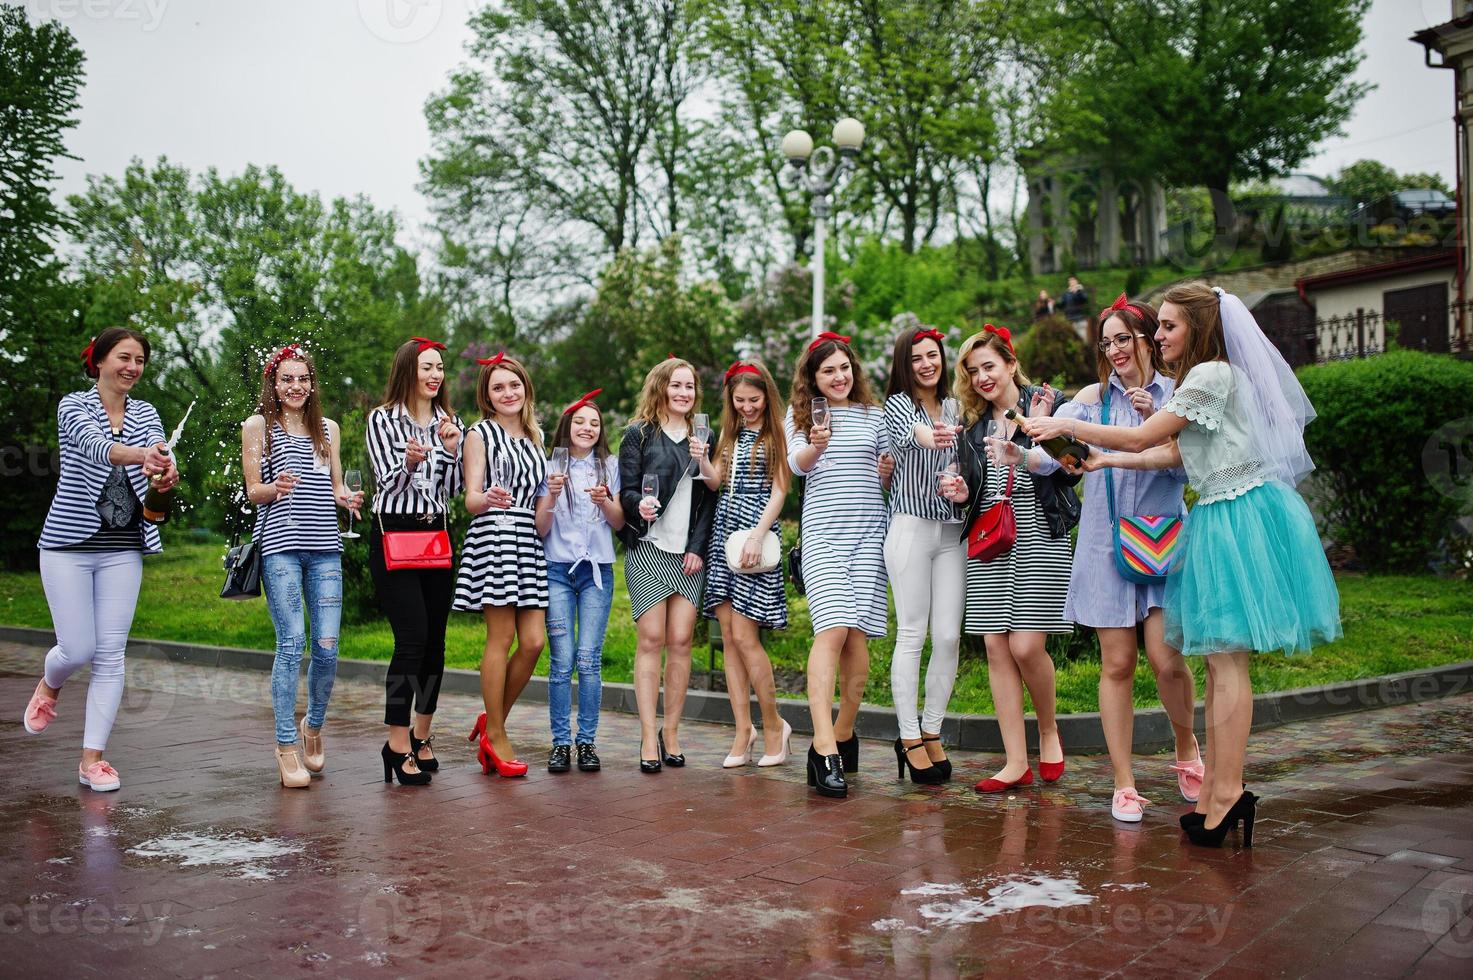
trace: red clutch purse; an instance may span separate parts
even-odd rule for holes
[[[1010,466],[1005,497],[977,515],[968,531],[967,547],[968,557],[987,562],[1006,553],[1016,542],[1016,522],[1013,506],[1010,498],[1014,483],[1014,470]]]
[[[385,566],[388,571],[407,570],[451,569],[453,553],[447,528],[419,531],[383,531],[381,514],[380,525]]]

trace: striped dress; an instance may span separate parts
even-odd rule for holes
[[[1032,479],[1023,465],[1016,468],[1012,499],[1017,529],[1016,543],[1007,553],[985,563],[968,557],[966,576],[966,607],[964,630],[969,636],[1020,631],[1067,633],[1074,627],[1063,616],[1071,576],[1072,556],[1069,535],[1052,539],[1043,513],[1037,502]],[[1008,466],[987,466],[987,497],[1001,497],[1006,490]]]
[[[881,408],[853,405],[832,409],[832,438],[822,457],[830,466],[803,475],[796,464],[797,453],[809,445],[806,432],[798,432],[790,406],[785,421],[790,467],[805,480],[801,526],[802,568],[814,634],[836,627],[858,628],[871,637],[885,636],[888,630],[887,579],[883,554],[889,514],[878,474],[879,455],[889,447]]]
[[[758,432],[744,427],[737,437],[726,486],[718,501],[707,562],[705,612],[708,617],[715,618],[715,606],[730,600],[735,612],[769,629],[784,629],[787,625],[787,604],[781,568],[759,574],[737,574],[729,568],[726,558],[726,540],[732,533],[751,530],[756,527],[769,501],[773,484],[766,465],[764,452],[757,447]],[[750,464],[754,450],[757,454],[755,470]],[[775,521],[770,529],[778,531],[778,525]]]
[[[513,438],[493,420],[481,420],[466,434],[477,433],[487,447],[486,480],[483,490],[491,487],[495,473],[493,462],[499,455],[511,461],[512,476],[507,487],[515,500],[509,510],[492,509],[475,517],[467,530],[461,553],[453,609],[461,611],[479,611],[487,606],[514,606],[522,608],[546,608],[549,603],[547,568],[542,540],[535,527],[535,507],[537,498],[546,494],[546,461],[537,445],[529,438]],[[496,523],[497,515],[510,517],[510,523]]]
[[[290,551],[343,551],[329,460],[316,455],[314,444],[310,436],[289,434],[278,422],[272,426],[269,452],[262,455],[262,483],[272,483],[284,472],[293,471],[299,479],[297,485],[291,493],[271,503],[258,506],[253,535],[264,556]],[[325,420],[323,425],[325,436],[329,431]]]

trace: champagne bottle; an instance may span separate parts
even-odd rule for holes
[[[149,478],[149,486],[143,502],[143,519],[150,524],[159,525],[167,522],[172,505],[174,496],[172,491],[161,491],[158,486],[163,474],[155,474]],[[165,456],[171,455],[165,446],[162,451]]]
[[[1037,445],[1059,462],[1078,467],[1091,454],[1088,446],[1066,436],[1061,435],[1047,439],[1035,441]],[[1005,412],[1006,419],[1017,421],[1018,417],[1016,410],[1010,409]]]

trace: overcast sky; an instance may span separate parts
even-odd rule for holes
[[[59,194],[81,191],[87,174],[119,174],[134,155],[152,163],[160,154],[195,171],[211,165],[235,174],[248,163],[276,164],[296,187],[334,196],[364,193],[378,206],[398,210],[416,244],[428,212],[418,192],[418,162],[430,149],[422,106],[464,56],[467,14],[480,0],[20,0],[36,18],[55,18],[73,31],[88,59],[79,125],[67,139],[77,161],[61,161]],[[1414,31],[1450,19],[1449,0],[1376,0],[1367,18],[1360,79],[1378,86],[1359,103],[1343,137],[1331,140],[1300,170],[1324,175],[1363,157],[1377,157],[1398,171],[1433,171],[1453,182],[1452,72],[1425,68],[1421,47],[1407,40]]]

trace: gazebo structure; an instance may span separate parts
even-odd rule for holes
[[[1055,159],[1024,164],[1030,198],[1027,213],[1030,267],[1035,275],[1121,264],[1149,264],[1159,261],[1165,253],[1166,213],[1164,188],[1154,180],[1120,176],[1111,167],[1082,159]]]

